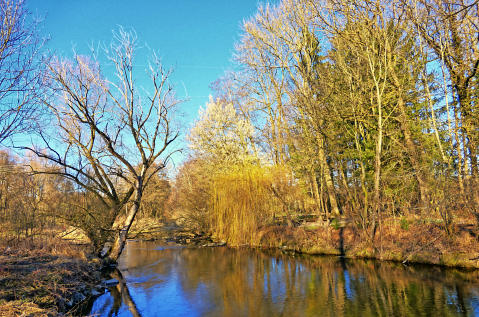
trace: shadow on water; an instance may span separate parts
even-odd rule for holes
[[[372,261],[349,260],[342,257],[322,257],[290,256],[274,251],[262,251],[247,249],[209,248],[196,249],[159,247],[151,242],[130,242],[120,260],[120,270],[112,276],[121,282],[90,305],[90,314],[97,316],[318,316],[468,316],[479,315],[479,271],[468,272],[429,266],[405,266],[401,264]]]

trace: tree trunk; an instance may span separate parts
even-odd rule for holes
[[[409,157],[419,189],[421,205],[423,207],[427,207],[428,203],[427,184],[425,180],[425,176],[423,170],[422,170],[420,154],[415,143],[414,143],[411,132],[409,127],[408,118],[402,96],[399,96],[398,103],[398,107],[400,111],[400,119],[401,129],[404,135],[406,149],[408,153]]]
[[[108,259],[116,263],[118,259],[121,254],[126,243],[128,233],[137,213],[138,213],[140,205],[142,194],[142,189],[137,188],[133,204],[127,213],[124,221],[123,222],[121,227],[119,228],[117,236],[113,245],[110,252],[109,251]],[[140,188],[142,186],[137,186]]]
[[[312,188],[312,193],[316,204],[318,219],[322,218],[321,217],[321,205],[319,187],[317,182],[317,178],[313,169],[310,170],[309,176]]]
[[[324,151],[324,142],[322,138],[318,137],[318,152],[319,160],[321,165],[326,187],[327,189],[329,201],[330,201],[331,211],[335,216],[339,216],[340,212],[338,206],[336,197],[336,193],[331,175],[330,168],[326,158],[326,155]]]
[[[348,184],[347,174],[344,171],[344,169],[343,164],[345,163],[338,161],[337,166],[341,182],[344,188],[348,202],[349,206],[350,206],[351,210],[355,210],[358,208],[357,203],[355,198],[351,192],[350,187]],[[345,204],[341,206],[343,206],[343,214],[344,212],[344,205],[347,205]]]
[[[414,171],[414,175],[419,188],[421,207],[428,207],[428,201],[426,177],[421,165],[422,161],[420,151],[414,141],[409,124],[409,120],[403,96],[403,87],[400,80],[393,67],[391,67],[390,75],[393,81],[393,84],[396,89],[398,98],[397,103],[399,111],[399,116],[400,128],[403,133],[405,142],[405,147],[412,167]],[[447,163],[439,136],[436,124],[436,120],[433,106],[431,103],[431,98],[426,75],[422,73],[423,84],[426,92],[427,103],[432,113],[431,119],[433,123],[434,130],[440,152],[444,162]],[[391,58],[393,60],[392,55]]]

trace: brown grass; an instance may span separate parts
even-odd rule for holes
[[[383,222],[376,235],[372,245],[364,239],[357,228],[351,224],[341,228],[335,229],[330,226],[321,226],[311,230],[301,227],[292,228],[279,226],[262,228],[260,245],[264,247],[276,247],[308,254],[316,254],[343,255],[347,257],[375,258],[379,259],[415,263],[423,263],[472,268],[479,268],[479,245],[477,235],[473,225],[457,225],[453,228],[455,235],[447,235],[439,223],[426,223],[412,220],[407,226],[392,218]]]
[[[77,291],[86,285],[93,285],[98,283],[100,278],[98,271],[99,267],[96,263],[87,261],[88,248],[83,245],[77,245],[58,239],[51,239],[48,243],[44,240],[40,245],[25,240],[14,248],[4,248],[0,260],[0,312],[5,312],[6,316],[55,316],[66,309],[65,304],[73,295]]]
[[[37,305],[31,302],[18,301],[13,301],[5,303],[7,304],[0,305],[0,317],[10,317],[14,316],[31,317],[46,317],[57,316],[58,312],[55,310],[41,308]]]

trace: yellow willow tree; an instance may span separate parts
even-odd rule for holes
[[[279,170],[276,166],[270,167],[261,165],[261,158],[256,155],[255,148],[251,142],[254,138],[254,129],[246,116],[236,110],[232,103],[225,102],[219,99],[215,100],[211,98],[204,109],[200,109],[199,118],[190,131],[189,139],[191,148],[195,154],[195,161],[188,162],[187,169],[182,169],[178,184],[192,197],[197,197],[202,199],[191,204],[183,197],[189,218],[218,238],[227,241],[230,245],[249,244],[256,244],[258,237],[258,228],[272,221],[275,211],[281,210],[281,196],[278,192],[282,183],[273,177],[286,174],[285,170]],[[201,183],[205,188],[201,191],[196,190]]]
[[[149,65],[150,91],[142,90],[137,81],[135,69],[135,53],[137,49],[137,38],[135,33],[121,28],[114,33],[113,41],[104,51],[110,63],[114,65],[114,80],[108,80],[102,76],[99,65],[93,56],[89,58],[76,55],[72,60],[64,59],[57,59],[48,65],[49,72],[46,74],[52,95],[41,100],[53,117],[54,135],[40,135],[44,143],[41,147],[24,147],[40,157],[49,160],[62,168],[57,173],[74,182],[84,190],[92,193],[110,214],[111,244],[106,244],[100,255],[116,262],[124,247],[129,229],[140,207],[145,189],[152,177],[165,167],[172,154],[171,145],[178,137],[177,127],[173,123],[172,113],[179,102],[169,81],[171,70],[165,70],[154,53]],[[49,173],[51,172],[32,168],[37,173]],[[123,216],[120,212],[126,206],[130,206]]]

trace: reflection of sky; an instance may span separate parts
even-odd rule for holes
[[[345,290],[347,298],[349,298],[350,299],[354,297],[354,291],[351,287],[351,279],[348,270],[344,270],[343,274],[345,282]]]
[[[99,312],[103,312],[105,313],[101,316],[107,316],[107,313],[111,311],[113,304],[114,300],[112,296],[107,292],[96,299],[91,310],[90,314],[94,315]],[[128,309],[125,305],[122,305],[119,310],[120,311],[115,312],[112,316],[131,316],[131,314]]]
[[[479,316],[479,298],[472,298],[469,303],[471,305],[474,317],[475,316]]]
[[[264,293],[270,295],[271,302],[280,305],[283,303],[286,292],[286,287],[284,279],[285,266],[284,268],[285,263],[278,259],[271,259],[271,271],[265,274],[265,282],[268,281],[265,285]]]
[[[126,273],[125,276],[130,294],[138,310],[142,316],[200,316],[201,307],[194,306],[185,298],[178,275],[173,269],[167,279],[162,279],[157,276],[151,275],[140,280],[137,278],[130,278]],[[107,316],[113,304],[113,298],[110,293],[107,293],[96,300],[91,311],[91,314],[101,313],[101,316]],[[122,303],[121,307],[118,312],[112,316],[132,316],[126,304]],[[145,284],[149,284],[155,279],[157,282],[154,287],[145,287]],[[201,288],[197,290],[201,293]]]
[[[143,316],[199,316],[197,309],[191,305],[189,301],[187,301],[184,295],[177,275],[175,271],[172,271],[168,279],[156,284],[156,286],[150,289],[148,293],[154,294],[153,298],[147,295],[147,293],[143,291],[142,284],[136,284],[132,287],[130,287],[130,293],[136,304],[138,309]]]
[[[383,266],[393,271],[382,275],[359,261],[340,264],[335,258],[318,258],[310,262],[284,257],[260,256],[260,252],[224,249],[182,249],[156,250],[139,245],[135,252],[126,251],[122,269],[132,299],[142,317],[153,316],[289,316],[370,316],[395,313],[410,316],[429,314],[438,309],[449,316],[461,315],[461,301],[458,297],[459,284],[453,287],[425,278],[417,272],[412,273],[398,268]],[[132,316],[124,302],[117,312],[109,313],[115,302],[114,297],[108,293],[96,299],[91,314],[98,313],[102,316]],[[475,285],[464,299],[466,314],[479,315],[479,288]],[[395,312],[396,308],[402,308],[401,312]]]

